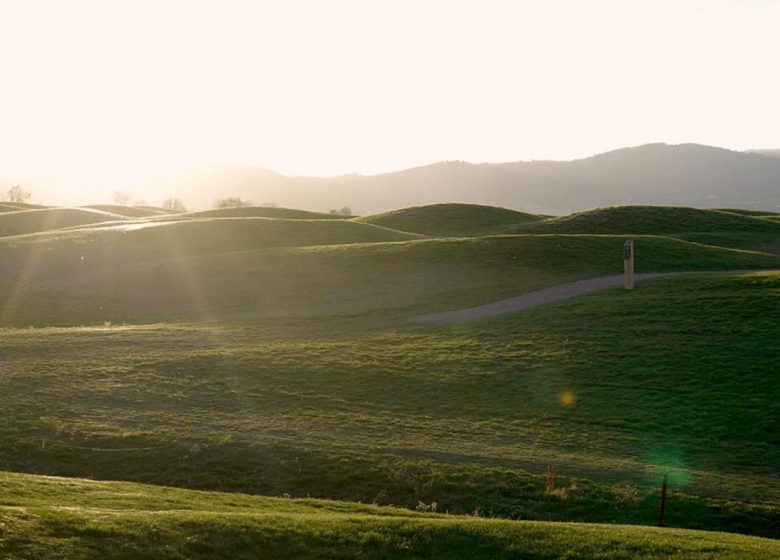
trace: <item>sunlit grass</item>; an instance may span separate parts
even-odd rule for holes
[[[531,558],[535,559],[562,558],[645,559],[668,558],[673,560],[740,559],[770,560],[780,553],[778,541],[726,534],[629,526],[506,521],[415,512],[353,503],[257,497],[235,494],[208,493],[124,483],[98,483],[86,480],[33,477],[0,473],[0,555],[16,559],[100,559],[104,558],[131,559],[168,558],[206,559],[277,558],[304,559],[333,558],[488,559]]]
[[[661,475],[671,476],[669,524],[772,534],[779,518],[780,488],[771,474],[777,462],[777,360],[773,342],[778,333],[778,274],[755,273],[653,280],[633,292],[617,290],[495,320],[446,328],[382,326],[369,316],[325,321],[275,321],[251,325],[157,325],[127,328],[6,330],[2,332],[7,367],[1,382],[7,419],[0,433],[1,468],[105,478],[120,478],[192,487],[358,500],[408,506],[436,501],[442,511],[528,518],[653,524]],[[544,471],[553,464],[564,487],[576,483],[578,490],[564,499],[544,495]],[[625,486],[632,488],[634,499],[625,500]]]

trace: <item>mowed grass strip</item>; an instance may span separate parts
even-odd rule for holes
[[[0,467],[10,470],[144,481],[178,486],[366,501],[410,507],[437,502],[440,511],[532,519],[653,523],[657,512],[659,482],[664,472],[671,477],[669,525],[779,536],[780,491],[775,474],[779,459],[778,356],[780,274],[757,272],[658,279],[641,284],[636,291],[615,290],[491,321],[445,328],[411,327],[381,328],[363,315],[329,321],[275,321],[238,325],[159,325],[150,327],[3,330],[4,359],[0,388],[4,396],[5,420],[0,433]],[[544,473],[549,465],[559,474],[555,493],[545,489]]]
[[[145,559],[286,558],[297,559],[368,558],[541,559],[571,558],[704,560],[709,558],[770,560],[780,555],[780,544],[776,541],[728,534],[642,527],[507,521],[419,513],[355,504],[310,500],[290,500],[186,491],[122,483],[96,483],[87,481],[0,474],[0,487],[5,492],[0,507],[0,554],[13,559]],[[23,496],[8,500],[4,496]]]

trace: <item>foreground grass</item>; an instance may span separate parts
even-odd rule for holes
[[[780,455],[780,416],[777,338],[780,333],[780,273],[749,273],[671,278],[646,282],[633,292],[617,290],[474,325],[440,328],[376,325],[369,314],[332,321],[278,321],[249,325],[156,325],[145,327],[4,330],[0,379],[5,418],[0,430],[0,469],[129,480],[198,488],[357,500],[410,507],[436,502],[440,511],[519,518],[653,524],[656,514],[660,476],[671,474],[669,525],[780,536],[780,487],[775,474]],[[555,493],[545,492],[544,473],[551,464],[559,475]]]
[[[736,535],[641,527],[506,521],[416,513],[396,509],[316,500],[290,500],[186,491],[124,483],[98,483],[87,481],[0,474],[0,554],[9,559],[169,559],[331,558],[488,559],[645,559],[666,558],[679,560],[730,559],[773,559],[780,553],[780,542]]]

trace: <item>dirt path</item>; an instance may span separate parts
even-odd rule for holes
[[[494,316],[516,311],[525,310],[571,298],[621,286],[623,282],[623,274],[581,280],[562,284],[530,292],[514,297],[478,306],[462,309],[418,316],[413,319],[415,322],[433,324],[450,324],[470,321]],[[636,275],[636,281],[679,274],[681,273],[645,273]]]

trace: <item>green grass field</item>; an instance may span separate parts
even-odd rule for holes
[[[166,222],[139,220],[7,237],[0,240],[0,383],[5,420],[0,426],[0,470],[143,483],[223,492],[342,500],[348,503],[315,506],[324,514],[279,511],[299,501],[126,486],[128,494],[145,493],[144,505],[110,506],[57,491],[19,490],[50,482],[8,474],[0,498],[14,539],[0,538],[11,557],[45,558],[45,548],[58,540],[95,555],[117,545],[128,558],[143,557],[143,546],[170,546],[170,557],[217,557],[215,542],[227,538],[238,556],[254,557],[249,543],[262,542],[265,555],[310,558],[355,555],[355,545],[379,558],[478,557],[571,558],[716,557],[773,557],[775,542],[632,527],[656,523],[661,476],[670,476],[668,526],[780,538],[780,378],[780,352],[780,255],[680,239],[692,231],[635,236],[638,272],[694,272],[640,283],[635,291],[610,290],[519,313],[448,327],[419,326],[410,320],[417,314],[484,303],[576,279],[620,273],[623,236],[607,234],[524,234],[447,239],[425,237],[351,220],[204,218]],[[260,511],[222,515],[223,500],[255,504]],[[411,513],[436,503],[436,511],[470,518]],[[726,225],[711,236],[755,233]],[[406,509],[376,511],[355,501]],[[544,480],[549,466],[557,473],[552,490]],[[405,538],[419,545],[398,556]],[[173,493],[180,505],[157,506]],[[92,557],[65,549],[62,558]],[[606,526],[564,525],[549,522],[602,523]],[[491,518],[548,522],[515,524]],[[172,510],[163,516],[144,513],[156,509]],[[129,510],[110,516],[103,508]],[[204,550],[188,549],[193,538]],[[734,219],[761,220],[732,213]]]

